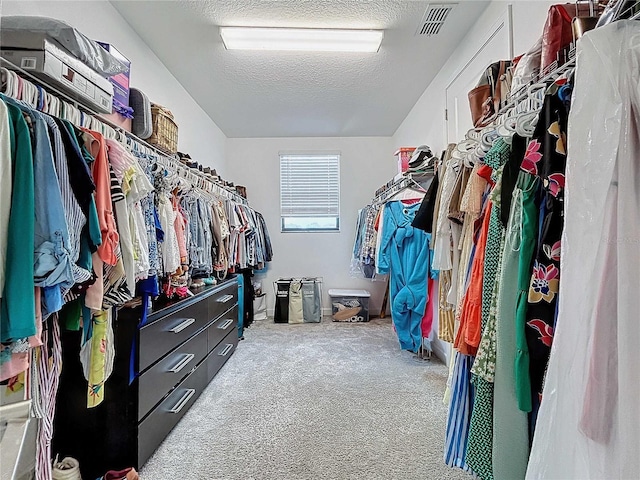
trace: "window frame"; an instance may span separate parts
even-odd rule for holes
[[[340,233],[341,229],[341,180],[340,176],[341,170],[341,152],[333,151],[320,151],[306,152],[302,151],[284,152],[279,152],[279,176],[280,224],[280,229],[281,233]],[[282,169],[283,157],[336,157],[337,163],[337,213],[333,214],[321,215],[317,215],[309,214],[305,216],[303,213],[297,215],[287,214],[283,213],[283,182]],[[284,224],[287,219],[298,218],[311,218],[315,217],[329,219],[335,219],[336,228],[310,228],[306,227],[296,228],[288,227]],[[332,185],[327,184],[328,187]]]

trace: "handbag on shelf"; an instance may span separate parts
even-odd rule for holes
[[[512,75],[510,69],[511,65],[511,61],[505,60],[491,64],[485,71],[477,86],[469,92],[468,97],[474,126],[478,128],[489,125],[494,119],[501,106],[507,99],[510,89],[510,83]]]
[[[512,95],[519,91],[522,88],[535,80],[538,76],[540,71],[542,44],[542,36],[536,42],[520,59],[515,67],[510,91]]]
[[[587,18],[592,16],[596,16],[602,13],[602,8],[598,5],[592,10],[589,2],[578,2],[574,3],[558,4],[550,6],[543,30],[542,41],[541,64],[541,72],[543,72],[556,62],[558,66],[563,64],[570,58],[562,53],[571,45],[574,40],[574,28],[573,26],[574,18]],[[587,22],[583,25],[587,28]]]
[[[140,90],[135,88],[130,88],[130,104],[134,111],[134,117],[132,121],[132,133],[142,139],[147,139],[152,135],[153,131],[151,104],[148,97]]]

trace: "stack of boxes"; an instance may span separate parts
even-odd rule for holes
[[[129,105],[130,83],[130,74],[131,62],[118,50],[114,46],[107,43],[96,42],[127,67],[126,71],[110,77],[109,80],[113,87],[113,91],[112,112],[105,117],[112,122],[131,132],[131,124],[133,116],[133,110]]]

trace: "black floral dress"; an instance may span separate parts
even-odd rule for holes
[[[541,400],[545,373],[552,343],[557,315],[557,306],[559,289],[561,240],[564,223],[564,198],[566,155],[566,135],[569,109],[570,85],[566,79],[560,79],[549,88],[534,134],[528,146],[521,168],[526,171],[541,178],[541,190],[539,194],[539,223],[537,243],[533,261],[525,328],[530,358],[530,371],[533,408],[532,423],[535,423],[535,416]]]

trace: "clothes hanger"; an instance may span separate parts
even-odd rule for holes
[[[10,70],[11,84],[11,89],[10,96],[16,99],[19,99],[19,78],[15,72],[11,71]]]
[[[95,131],[104,135],[104,132],[102,127],[102,123],[98,121],[95,117],[91,116],[90,119],[91,126],[91,130]]]
[[[474,149],[478,142],[475,140],[470,139],[466,138],[467,139],[463,140],[457,144],[454,150],[455,152],[456,150],[461,153],[463,158],[466,154],[467,154]]]
[[[36,87],[37,91],[37,102],[36,109],[42,113],[46,113],[45,102],[44,93],[44,89],[41,87],[37,85]]]
[[[18,99],[19,97],[19,78],[15,72],[11,71],[10,70],[11,82],[11,96],[14,98]]]
[[[16,75],[17,81],[17,90],[16,99],[21,100],[22,100],[23,90],[23,80],[21,77],[17,76]]]
[[[485,154],[492,148],[493,144],[500,136],[498,130],[501,124],[496,125],[491,127],[486,127],[482,134],[481,139],[479,143],[480,150]],[[475,150],[478,152],[478,149]]]
[[[64,111],[66,119],[66,120],[75,125],[78,125],[75,121],[73,109],[72,105],[66,102],[63,103],[65,103],[65,107]]]
[[[52,95],[50,95],[47,91],[46,95],[48,98],[48,113],[53,116],[60,117],[60,100],[56,97]]]
[[[38,91],[36,87],[32,83],[27,81],[23,81],[22,86],[23,90],[22,91],[22,101],[29,105],[32,109],[37,109],[38,103]]]
[[[543,83],[539,83],[530,86],[528,89],[528,94],[526,100],[521,104],[522,106],[516,116],[515,132],[519,135],[528,138],[533,134],[540,111],[544,103],[544,96],[547,89],[547,85]]]
[[[515,110],[516,104],[508,106],[501,118],[499,123],[496,127],[495,132],[495,138],[493,138],[493,143],[499,138],[503,138],[503,140],[511,139],[513,132],[508,128],[508,124],[513,123],[513,117]]]
[[[0,93],[3,93],[7,94],[10,78],[8,71],[9,72],[6,68],[2,67],[1,69],[0,67]]]
[[[71,111],[73,116],[74,122],[76,125],[80,123],[81,117],[81,113],[79,109],[74,105],[71,105]]]

